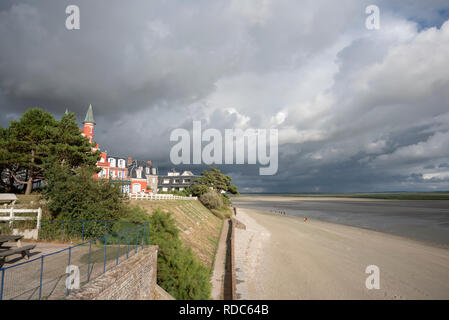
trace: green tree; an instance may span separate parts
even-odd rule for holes
[[[211,187],[218,192],[221,193],[222,191],[227,192],[234,194],[238,194],[237,187],[231,183],[232,178],[222,173],[218,169],[214,167],[209,167],[210,171],[205,170],[201,173],[201,177],[195,181],[200,185]],[[208,192],[203,187],[201,191]]]
[[[9,151],[8,147],[10,139],[9,136],[9,129],[0,128],[0,185],[1,189],[0,190],[4,190],[6,192],[13,192],[14,183],[14,179],[12,174],[8,174],[11,172],[15,173],[14,168],[14,164],[9,160],[13,157],[12,152]]]
[[[121,192],[118,186],[105,180],[93,179],[93,168],[81,168],[70,170],[66,164],[62,165],[56,165],[47,169],[47,185],[43,191],[43,196],[47,201],[48,208],[53,218],[65,220],[119,220],[122,215],[126,215],[126,207],[122,200]]]
[[[92,152],[92,146],[87,139],[82,136],[78,127],[73,113],[64,115],[60,121],[55,120],[51,114],[34,107],[23,114],[19,121],[11,121],[9,128],[0,130],[0,167],[2,175],[1,183],[6,191],[11,190],[15,183],[26,185],[25,194],[31,194],[33,183],[37,180],[46,179],[46,170],[58,163],[71,171],[79,166],[95,168],[95,164],[99,159],[99,152]]]
[[[52,143],[52,139],[55,133],[56,123],[52,115],[37,108],[29,110],[21,116],[20,121],[12,121],[10,126],[4,135],[1,144],[3,150],[1,162],[6,167],[6,171],[17,183],[26,185],[26,194],[30,194],[32,189],[33,182],[38,179],[42,179],[43,175],[45,158],[48,156],[48,146]],[[18,171],[25,171],[25,175],[18,175]]]
[[[210,189],[207,185],[197,184],[195,184],[189,188],[190,191],[193,196],[199,197],[204,194],[211,190]]]
[[[62,165],[66,165],[71,169],[81,166],[86,167],[96,168],[96,164],[99,159],[100,152],[98,150],[92,153],[92,147],[97,143],[90,144],[89,140],[82,136],[78,127],[74,113],[65,113],[57,124],[55,131],[55,135],[53,143],[49,147],[48,162],[50,166],[54,163],[58,163]]]

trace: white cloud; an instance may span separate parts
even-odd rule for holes
[[[187,2],[183,1],[138,1],[132,7],[119,1],[79,1],[83,9],[80,33],[66,33],[57,13],[63,5],[55,0],[44,4],[25,0],[21,5],[0,4],[0,102],[4,125],[10,118],[11,109],[15,108],[16,117],[28,107],[37,105],[61,114],[67,107],[81,118],[88,104],[92,103],[98,120],[98,138],[110,152],[127,155],[134,152],[163,162],[166,157],[169,131],[176,127],[190,127],[193,120],[204,120],[210,128],[278,128],[280,144],[279,182],[275,176],[269,181],[246,176],[238,167],[232,168],[240,183],[250,185],[248,190],[260,190],[254,184],[295,186],[326,189],[330,185],[354,187],[358,180],[373,189],[394,181],[394,186],[410,186],[419,182],[400,178],[419,173],[425,165],[448,155],[449,145],[449,72],[449,20],[439,28],[420,29],[423,20],[429,25],[439,24],[449,6],[446,1],[435,1],[429,4],[416,0],[382,3],[381,30],[373,31],[366,30],[364,9],[370,1],[344,0],[337,3],[326,1],[248,0]]]
[[[382,161],[397,162],[413,160],[423,160],[435,158],[439,158],[449,156],[449,131],[447,132],[438,132],[425,141],[420,142],[415,144],[401,147],[397,149],[391,154],[386,154],[378,156],[376,160],[380,162]]]

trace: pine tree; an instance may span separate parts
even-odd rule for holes
[[[228,192],[234,194],[238,194],[237,188],[235,185],[231,184],[232,178],[222,173],[218,169],[214,167],[210,167],[210,171],[205,170],[201,173],[201,177],[196,180],[197,184],[208,186],[206,187],[211,187],[218,192],[221,193],[221,191]]]
[[[65,114],[60,121],[55,120],[51,114],[34,107],[23,114],[19,121],[12,121],[9,128],[0,130],[0,156],[1,182],[6,191],[13,189],[14,183],[26,185],[25,194],[31,194],[34,181],[45,179],[45,170],[57,164],[64,165],[70,169],[80,167],[94,167],[99,158],[99,152],[91,152],[92,146],[86,138],[82,136],[78,127],[73,113]]]

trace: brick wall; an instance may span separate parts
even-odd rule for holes
[[[150,246],[129,258],[99,277],[91,281],[75,292],[72,293],[66,298],[70,300],[151,300],[155,299],[155,291],[157,272],[157,258],[158,246]]]

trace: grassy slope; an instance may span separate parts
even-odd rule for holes
[[[138,205],[150,212],[160,207],[162,210],[172,212],[180,230],[180,235],[184,243],[191,248],[195,255],[208,267],[212,270],[215,258],[215,255],[222,227],[223,221],[214,215],[197,200],[132,200],[130,205]]]
[[[206,208],[198,200],[161,200],[157,201],[139,200],[133,200],[130,205],[138,205],[150,212],[159,207],[166,211],[172,212],[177,222],[178,227],[181,231],[180,235],[185,244],[192,249],[196,256],[208,267],[212,268],[214,263],[215,255],[222,226],[222,220],[218,218]],[[17,195],[19,199],[16,203],[15,208],[38,208],[40,205],[43,209],[43,219],[49,219],[50,217],[44,200],[39,200],[39,194],[27,195]]]

